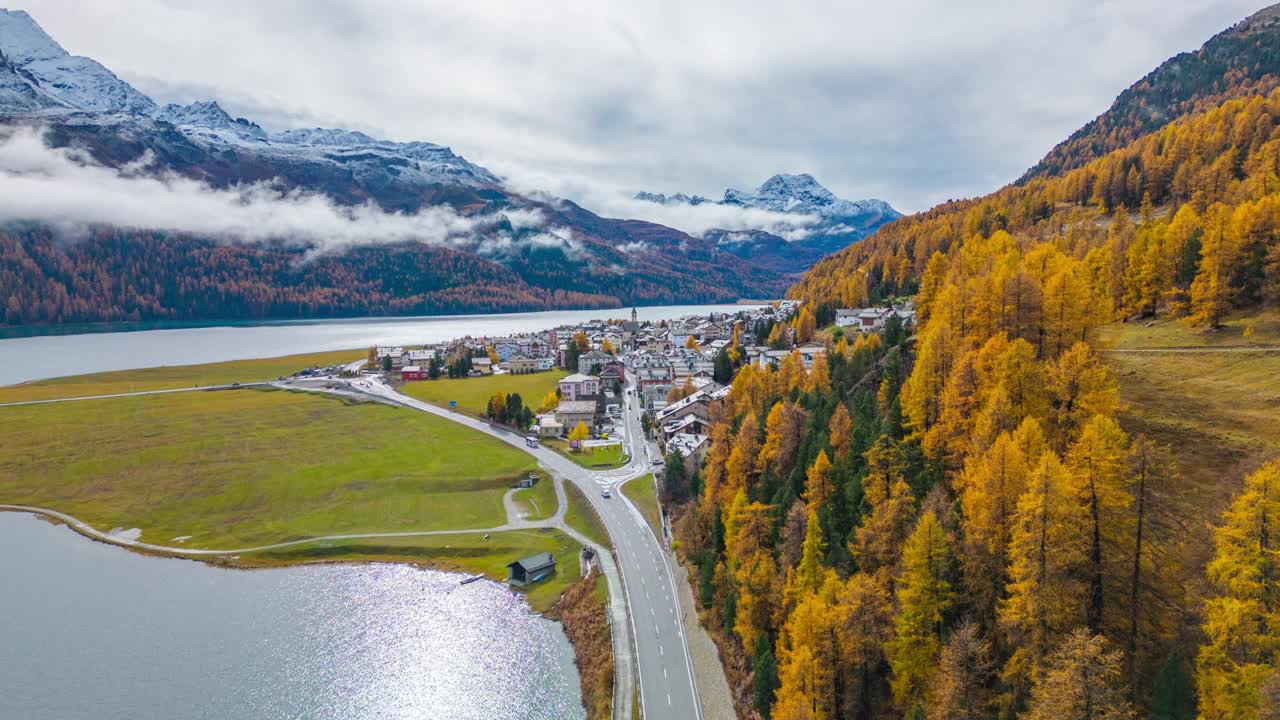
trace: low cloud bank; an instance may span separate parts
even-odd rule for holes
[[[388,212],[371,203],[343,207],[323,195],[299,191],[284,191],[264,183],[217,190],[199,181],[150,168],[151,158],[147,155],[119,170],[101,165],[80,150],[48,148],[39,130],[22,128],[0,138],[0,222],[28,221],[48,224],[72,236],[81,235],[95,225],[186,233],[228,242],[288,241],[326,252],[357,245],[414,241],[472,249],[496,257],[520,246],[558,247],[573,255],[580,247],[566,228],[545,227],[545,217],[536,210],[510,210],[482,216],[464,216],[447,206],[426,207],[414,213]]]
[[[696,205],[685,203],[662,204],[634,198],[634,193],[599,185],[583,179],[568,179],[563,176],[553,176],[518,166],[506,166],[496,163],[501,175],[505,176],[507,186],[516,192],[552,203],[559,198],[567,198],[601,216],[614,218],[643,220],[671,227],[700,238],[713,229],[734,232],[764,230],[790,241],[801,240],[813,233],[813,227],[824,220],[816,215],[780,212],[709,202]]]

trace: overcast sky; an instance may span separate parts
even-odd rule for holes
[[[1108,107],[1114,96],[1176,52],[1195,49],[1211,36],[1267,4],[1262,0],[988,0],[901,0],[677,2],[352,0],[113,0],[31,0],[23,7],[71,53],[92,56],[161,103],[211,99],[271,129],[321,125],[353,128],[397,140],[421,139],[444,144],[524,187],[536,187],[586,202],[607,192],[682,191],[718,197],[726,186],[751,188],[776,172],[810,172],[843,198],[881,197],[904,211],[921,210],[944,199],[985,193],[1019,176],[1060,140]]]

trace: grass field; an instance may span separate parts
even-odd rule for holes
[[[308,367],[352,362],[361,358],[366,351],[336,351],[332,352],[196,365],[161,367],[56,378],[0,388],[0,403],[112,394],[152,390],[273,380]]]
[[[564,520],[567,525],[603,547],[610,547],[609,537],[600,520],[581,491],[572,482],[565,482],[564,486],[567,494],[568,506]]]
[[[1268,310],[1257,314],[1244,315],[1227,319],[1220,328],[1212,330],[1193,328],[1180,321],[1162,319],[1151,323],[1149,328],[1144,322],[1114,323],[1096,329],[1093,335],[1099,347],[1133,349],[1171,347],[1212,347],[1217,346],[1280,345],[1280,310]],[[1253,331],[1246,336],[1247,328]]]
[[[1103,355],[1116,373],[1124,406],[1120,422],[1131,434],[1140,432],[1170,448],[1187,483],[1183,496],[1203,512],[1191,529],[1197,540],[1189,545],[1206,555],[1210,548],[1206,527],[1219,521],[1221,512],[1241,485],[1243,477],[1269,459],[1280,457],[1280,351],[1222,349],[1210,352],[1108,352]],[[1096,336],[1101,347],[1116,350],[1140,348],[1239,345],[1250,341],[1273,345],[1280,334],[1275,315],[1231,320],[1224,330],[1208,333],[1192,330],[1177,322],[1161,321],[1148,328],[1135,324],[1117,324],[1100,328]],[[1254,338],[1243,338],[1243,327],[1255,326]]]
[[[622,487],[622,491],[637,507],[658,538],[662,537],[661,519],[653,474],[648,474],[628,481]]]
[[[624,446],[621,442],[602,446],[587,447],[578,452],[571,451],[567,441],[554,438],[546,438],[542,443],[572,460],[577,464],[588,469],[600,470],[620,468],[626,464]]]
[[[0,432],[5,448],[0,455],[0,502],[36,505],[69,513],[100,529],[140,528],[144,541],[173,545],[175,536],[192,536],[185,543],[191,547],[232,548],[331,534],[492,527],[506,522],[501,499],[512,478],[535,468],[531,458],[497,440],[428,414],[374,404],[352,404],[312,394],[243,389],[0,408]]]
[[[518,490],[514,496],[517,503],[523,508],[525,520],[541,520],[550,518],[555,514],[558,504],[553,481],[545,476],[532,488]]]
[[[477,533],[335,542],[322,542],[281,550],[242,555],[241,564],[275,565],[284,563],[362,561],[373,558],[382,561],[415,563],[435,568],[482,574],[497,581],[507,580],[507,563],[540,552],[551,552],[558,560],[556,573],[542,583],[526,588],[514,588],[525,593],[534,611],[543,612],[550,608],[565,590],[580,578],[578,556],[581,545],[561,532],[553,530],[523,530],[492,533],[488,539]]]
[[[417,381],[404,384],[400,391],[420,400],[447,407],[450,401],[456,401],[459,410],[479,418],[485,414],[489,399],[499,391],[506,394],[519,393],[526,406],[536,410],[543,397],[548,393],[555,390],[559,380],[567,375],[559,369],[542,372],[516,375],[506,374],[464,378]]]

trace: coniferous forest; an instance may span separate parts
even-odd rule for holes
[[[1273,312],[1280,304],[1280,93],[1236,99],[1180,119],[1061,175],[1036,178],[985,197],[949,203],[895,223],[813,268],[789,293],[807,304],[793,323],[799,341],[834,310],[913,295],[918,313],[914,329],[892,321],[881,334],[827,336],[828,353],[807,369],[796,352],[775,368],[741,367],[711,426],[713,449],[698,472],[675,474],[665,498],[706,622],[720,646],[742,713],[777,718],[1274,718],[1280,703],[1280,458],[1257,463],[1245,475],[1219,479],[1236,493],[1222,508],[1190,493],[1174,449],[1124,427],[1125,399],[1114,371],[1095,346],[1095,329],[1104,324],[1172,319],[1207,334],[1234,313]]]

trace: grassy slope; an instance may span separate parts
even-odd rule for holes
[[[569,448],[569,442],[562,439],[548,438],[543,440],[542,444],[555,450],[581,466],[589,469],[600,470],[620,468],[626,464],[624,445],[620,442],[610,445],[587,447],[578,452],[572,452]]]
[[[579,489],[573,483],[568,482],[564,484],[568,500],[568,507],[565,517],[565,523],[606,549],[610,546],[608,535],[595,511],[591,508],[588,501]]]
[[[517,503],[522,507],[525,514],[524,518],[528,520],[541,520],[549,518],[555,514],[558,503],[555,492],[553,480],[544,476],[533,488],[518,490],[514,496]]]
[[[662,537],[661,520],[653,474],[648,474],[629,481],[622,486],[622,491],[637,507],[657,536]]]
[[[450,401],[457,401],[460,410],[474,416],[481,416],[485,413],[489,399],[499,391],[506,394],[519,393],[525,405],[535,409],[547,393],[555,390],[558,381],[567,374],[559,369],[535,373],[516,375],[506,374],[467,378],[407,382],[400,390],[405,393],[420,400],[446,407]]]
[[[1240,488],[1243,477],[1267,460],[1280,456],[1280,352],[1222,350],[1214,352],[1105,353],[1105,357],[1117,373],[1124,408],[1121,420],[1127,431],[1142,433],[1170,447],[1187,482],[1186,497],[1203,512],[1191,529],[1198,537],[1194,545],[1208,552],[1207,524],[1217,523],[1231,496]],[[1097,336],[1101,348],[1117,349],[1255,344],[1280,344],[1280,314],[1233,319],[1222,331],[1208,332],[1194,331],[1175,321],[1159,321],[1148,329],[1139,324],[1116,324],[1099,329]],[[1256,328],[1253,338],[1243,338],[1242,330],[1251,324]]]
[[[310,394],[243,389],[0,408],[0,433],[6,448],[0,455],[0,501],[44,506],[72,514],[99,528],[141,528],[143,539],[163,544],[185,534],[191,547],[234,547],[331,534],[487,527],[505,522],[501,499],[512,477],[534,469],[532,459],[500,442],[440,418],[374,404],[353,405]]]
[[[534,610],[543,612],[550,608],[567,588],[579,580],[578,543],[563,533],[552,530],[521,530],[492,533],[487,541],[480,533],[319,543],[243,556],[240,563],[273,565],[282,563],[360,561],[371,559],[420,564],[436,568],[483,574],[492,579],[502,581],[508,577],[506,564],[539,552],[551,552],[558,560],[556,573],[540,584],[522,589]]]
[[[151,390],[272,380],[308,367],[352,362],[364,356],[365,351],[337,351],[331,352],[185,366],[161,367],[56,378],[0,388],[0,403],[70,397],[89,396]]]

